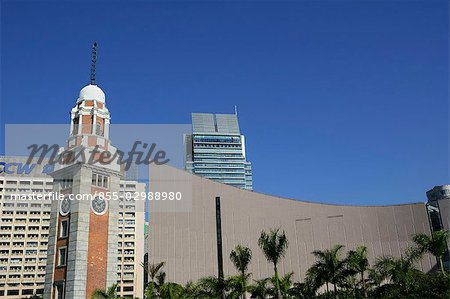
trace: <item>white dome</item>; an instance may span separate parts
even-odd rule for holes
[[[92,85],[90,84],[81,89],[77,103],[82,101],[85,100],[96,100],[102,103],[105,103],[105,93],[96,85]]]

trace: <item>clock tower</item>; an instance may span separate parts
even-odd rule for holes
[[[60,194],[63,200],[53,200],[52,205],[44,294],[44,299],[90,299],[95,289],[106,289],[117,282],[118,223],[118,200],[110,200],[106,197],[107,191],[111,194],[119,191],[121,175],[120,166],[116,162],[102,163],[101,153],[106,150],[113,155],[116,151],[109,141],[110,114],[106,106],[105,94],[95,83],[96,43],[93,47],[90,84],[81,89],[75,105],[71,112],[70,134],[65,149],[60,152],[59,161],[51,175],[54,179],[53,192]]]

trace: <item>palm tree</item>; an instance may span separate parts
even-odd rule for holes
[[[91,297],[91,299],[119,299],[121,298],[117,296],[117,284],[114,284],[111,286],[106,290],[98,289],[97,288],[94,292]]]
[[[289,298],[291,288],[293,283],[292,280],[293,272],[291,272],[286,274],[279,279],[280,292],[282,296],[282,298]]]
[[[379,272],[375,267],[373,267],[368,269],[368,277],[366,287],[369,287],[366,289],[372,289],[372,290],[379,286],[383,284],[383,282],[385,279],[384,275]]]
[[[415,268],[416,262],[422,258],[423,252],[413,247],[408,247],[400,257],[387,256],[383,256],[377,259],[372,272],[371,275],[373,277],[379,282],[388,280],[388,282],[379,287],[377,291],[388,292],[393,292],[405,296],[409,296],[416,287],[417,281],[421,272]]]
[[[291,288],[289,292],[293,297],[293,298],[300,299],[306,299],[315,298],[315,296],[317,288],[310,282],[312,281],[304,280],[306,281],[302,283],[300,282],[295,282]]]
[[[417,244],[419,251],[423,252],[427,252],[435,256],[439,260],[439,264],[441,272],[445,274],[443,259],[448,247],[448,243],[450,232],[446,230],[434,231],[431,236],[421,233],[413,235],[412,240]]]
[[[254,284],[249,286],[249,290],[251,294],[251,298],[260,299],[266,299],[269,293],[269,289],[267,285],[269,281],[269,278],[264,278],[266,279],[256,280]]]
[[[149,274],[151,282],[155,283],[155,279],[159,273],[162,268],[164,267],[165,263],[166,262],[159,262],[161,263],[157,263],[149,264],[148,266],[147,273]]]
[[[385,292],[397,294],[408,297],[411,295],[415,287],[420,271],[415,268],[414,264],[417,260],[417,255],[411,255],[408,253],[399,257],[385,256],[378,259],[374,266],[374,268],[378,281],[384,281],[388,280],[388,284],[387,282],[377,289],[381,289],[377,291]],[[383,293],[376,295],[385,297]]]
[[[166,282],[166,273],[164,271],[160,271],[156,276],[156,282],[157,286],[161,286],[165,284]]]
[[[238,275],[229,277],[226,281],[226,283],[228,287],[230,292],[228,298],[234,298],[238,299],[239,298],[244,299],[246,298],[246,294],[248,287],[248,282],[250,275],[251,274],[240,274]]]
[[[276,295],[278,299],[281,299],[278,270],[277,266],[279,261],[285,255],[288,245],[288,240],[283,230],[281,233],[279,228],[275,229],[271,229],[269,233],[262,231],[259,239],[258,243],[264,254],[266,258],[269,262],[273,263],[274,268],[275,280],[275,285]]]
[[[197,298],[223,298],[223,294],[227,291],[228,287],[227,282],[214,276],[209,276],[200,279],[197,286],[198,287],[197,292]]]
[[[177,299],[182,298],[184,294],[184,287],[176,283],[170,282],[162,284],[159,288],[161,290],[159,291],[160,295],[161,298],[170,299]]]
[[[155,299],[159,298],[158,288],[155,283],[151,282],[152,283],[149,283],[145,289],[144,296],[144,298],[149,299]]]
[[[368,270],[369,264],[367,254],[367,247],[363,246],[359,246],[354,250],[350,250],[346,259],[348,265],[351,269],[360,274],[360,278],[361,280],[364,297],[366,297],[366,290],[364,273]]]
[[[238,279],[240,282],[240,287],[239,287],[241,294],[241,298],[245,299],[245,295],[247,290],[247,282],[250,275],[247,275],[246,272],[250,263],[252,256],[252,252],[250,248],[241,245],[237,245],[234,250],[232,250],[230,254],[230,258],[232,262],[240,274]],[[236,277],[233,281],[236,282]]]
[[[148,264],[146,268],[144,264],[140,264],[144,267],[144,274],[150,276],[150,281],[146,287],[144,296],[149,299],[152,298],[158,298],[159,294],[160,288],[165,282],[166,273],[165,272],[161,270],[165,264],[165,262],[162,262],[158,263]]]
[[[307,270],[307,276],[318,284],[321,285],[326,284],[327,296],[329,296],[329,283],[333,284],[335,297],[336,297],[337,293],[336,285],[340,282],[345,263],[345,261],[340,258],[340,251],[345,247],[342,245],[336,245],[330,249],[324,250],[323,251],[317,250],[311,253],[316,257],[317,261],[313,265],[312,267]]]
[[[198,290],[198,286],[191,281],[188,281],[184,287],[183,288],[183,292],[180,298],[191,299],[198,298],[197,294]]]

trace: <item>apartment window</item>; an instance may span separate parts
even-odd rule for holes
[[[58,266],[65,266],[66,264],[67,248],[68,247],[60,247],[58,253]]]
[[[8,296],[15,296],[17,295],[18,297],[19,293],[19,290],[14,289],[12,290],[8,290],[7,293]]]
[[[22,295],[33,295],[34,291],[34,289],[26,289],[22,290]]]
[[[108,188],[109,181],[109,177],[104,175],[98,174],[93,173],[92,176],[92,185],[103,188]]]
[[[61,221],[60,233],[59,237],[62,238],[66,238],[68,237],[69,229],[69,220],[67,219]]]

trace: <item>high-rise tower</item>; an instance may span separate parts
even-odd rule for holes
[[[251,163],[246,160],[245,138],[240,132],[237,116],[237,113],[233,114],[220,114],[192,113],[192,126],[193,130],[192,134],[184,135],[185,151],[185,169],[195,174],[209,178],[219,182],[237,187],[242,189],[253,190],[252,172]]]
[[[92,156],[92,150],[96,147],[98,151],[108,151],[113,154],[117,151],[111,144],[109,138],[109,128],[110,114],[106,106],[104,92],[96,85],[95,78],[96,44],[94,44],[90,84],[81,89],[75,106],[71,112],[71,124],[70,133],[65,151],[61,153],[61,163],[55,166],[55,171],[51,174],[54,179],[53,191],[64,195],[64,200],[52,201],[50,232],[44,293],[44,299],[53,299],[90,298],[95,289],[99,288],[104,289],[116,283],[117,279],[118,227],[119,203],[115,200],[108,200],[100,195],[109,192],[119,192],[120,181],[121,177],[120,166],[116,163],[103,164],[98,162],[102,154],[97,153]],[[91,155],[94,159],[88,160]]]

